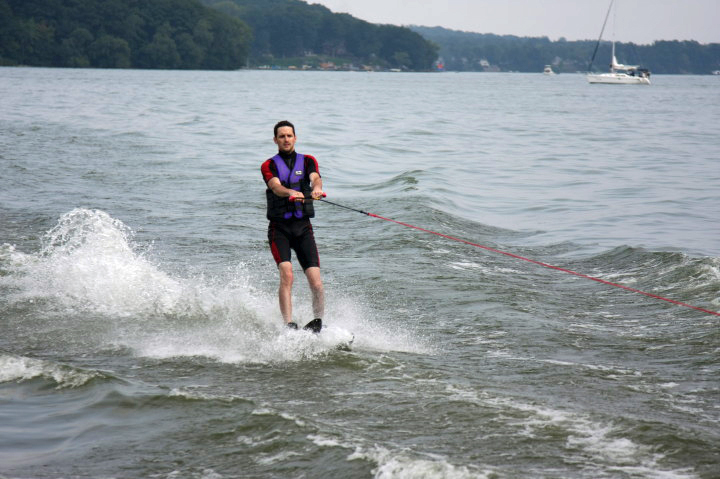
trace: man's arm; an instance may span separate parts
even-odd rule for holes
[[[269,159],[262,164],[261,169],[262,174],[268,188],[278,197],[291,197],[289,196],[303,197],[302,194],[294,190],[289,189],[283,186],[280,180],[276,175],[277,175],[273,161]]]
[[[267,183],[268,188],[276,195],[279,197],[291,197],[304,198],[304,196],[301,192],[284,187],[278,177],[272,177]]]
[[[312,190],[312,198],[317,199],[322,198],[324,193],[322,187],[322,179],[317,172],[313,172],[308,176],[311,182]]]

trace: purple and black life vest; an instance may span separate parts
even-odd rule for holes
[[[314,209],[312,201],[300,202],[290,202],[288,198],[282,198],[276,195],[269,188],[266,190],[267,206],[267,219],[272,220],[310,218],[314,217]],[[310,197],[312,192],[309,179],[305,173],[305,159],[304,155],[297,153],[295,162],[291,171],[286,163],[280,155],[276,155],[272,159],[276,167],[279,179],[284,187],[302,192],[305,197]]]

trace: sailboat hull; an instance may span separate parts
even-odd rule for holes
[[[592,84],[639,84],[650,85],[650,79],[645,76],[639,76],[629,75],[625,73],[616,73],[588,74],[587,77],[588,82]]]

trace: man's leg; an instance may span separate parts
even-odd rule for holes
[[[279,303],[282,316],[286,324],[292,321],[292,294],[293,276],[292,263],[288,261],[284,261],[278,264],[278,268],[280,276],[279,297]]]
[[[324,289],[321,278],[320,269],[319,267],[308,267],[305,272],[312,294],[312,303],[314,318],[322,318],[324,315],[325,300],[324,295]]]

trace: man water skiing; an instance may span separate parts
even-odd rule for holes
[[[278,154],[264,162],[260,168],[267,187],[266,191],[269,244],[280,274],[279,303],[282,316],[287,326],[294,329],[298,327],[292,318],[292,299],[293,271],[291,261],[291,250],[295,251],[298,260],[305,273],[312,293],[312,304],[314,319],[303,328],[319,333],[323,325],[321,319],[324,313],[324,290],[320,273],[319,257],[310,220],[314,215],[313,201],[302,201],[303,198],[319,199],[323,197],[322,182],[317,161],[313,156],[295,153],[296,135],[294,125],[288,121],[281,121],[274,126],[274,141],[278,147]],[[290,201],[291,197],[300,200]]]

